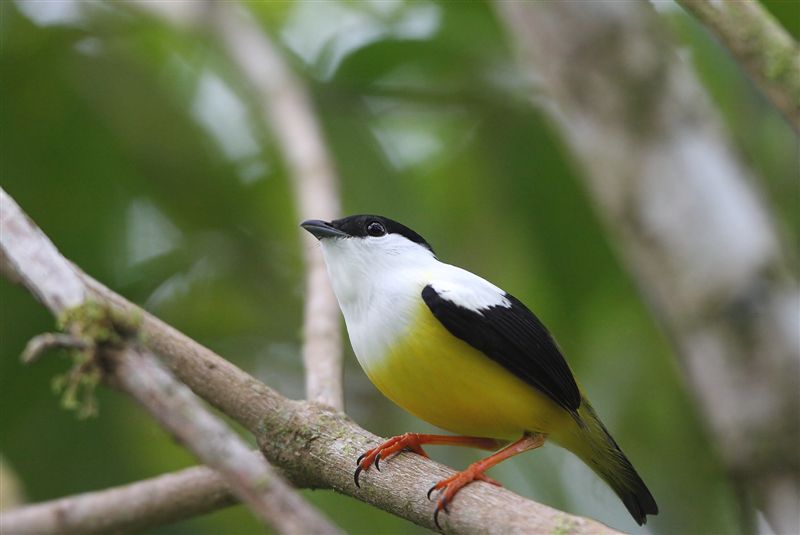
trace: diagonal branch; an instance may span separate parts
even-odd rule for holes
[[[128,346],[120,350],[106,350],[106,356],[113,364],[114,381],[125,391],[134,397],[154,418],[202,461],[222,475],[229,484],[234,494],[250,507],[263,522],[273,527],[277,533],[302,535],[309,533],[334,535],[340,532],[297,493],[290,486],[261,456],[253,456],[247,444],[218,418],[207,410],[196,396],[186,386],[175,380],[153,355],[141,348]]]
[[[49,240],[26,216],[6,192],[0,188],[0,211],[2,215],[3,231],[0,241],[5,270],[11,271],[64,322],[73,335],[94,345],[94,364],[104,371],[107,379],[130,395],[203,462],[217,470],[230,485],[233,492],[249,506],[263,522],[272,526],[278,533],[301,534],[310,532],[335,534],[339,531],[308,504],[260,457],[253,457],[245,442],[207,409],[187,387],[175,380],[153,355],[131,337],[133,320],[122,326],[126,320],[105,312],[102,306],[89,299],[90,293],[72,265],[64,259]],[[65,295],[72,296],[68,302]]]
[[[777,109],[781,111],[796,131],[800,134],[800,45],[794,39],[757,0],[729,0],[725,1],[705,0],[677,0],[680,5],[700,20],[728,49],[742,67]]]
[[[87,295],[85,286],[73,266],[60,254],[43,232],[34,224],[14,201],[0,187],[0,238],[2,242],[0,249],[0,272],[11,280],[25,286],[39,301],[56,314],[85,302]]]
[[[380,438],[360,428],[345,415],[320,404],[288,400],[221,357],[137,307],[72,266],[86,293],[107,306],[117,315],[140,318],[139,331],[147,348],[160,356],[175,375],[198,395],[241,424],[255,435],[263,454],[298,487],[334,489],[434,530],[433,504],[424,497],[431,484],[454,474],[453,470],[416,455],[403,453],[385,464],[382,472],[372,471],[363,475],[362,488],[357,488],[352,481],[357,454],[382,442]],[[523,498],[507,490],[479,482],[464,489],[450,508],[450,513],[443,522],[448,533],[475,534],[525,534],[533,532],[567,532],[577,535],[590,534],[611,535],[617,532],[595,521],[571,515]],[[8,232],[0,234],[0,260],[8,270]],[[14,201],[0,190],[3,212]]]

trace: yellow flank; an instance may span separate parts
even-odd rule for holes
[[[408,334],[398,339],[383,359],[370,361],[365,368],[366,373],[383,394],[401,407],[427,422],[457,434],[510,440],[519,438],[524,431],[562,434],[575,424],[571,416],[547,396],[521,380],[478,350],[449,333],[422,302]]]

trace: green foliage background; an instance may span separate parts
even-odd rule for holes
[[[597,409],[651,487],[663,511],[643,529],[637,528],[613,495],[573,457],[553,447],[504,463],[492,474],[520,494],[637,533],[745,533],[753,530],[749,496],[726,476],[685,386],[671,349],[618,260],[578,179],[579,170],[546,119],[530,106],[502,28],[486,2],[330,2],[267,2],[246,4],[310,87],[340,178],[345,213],[373,212],[392,216],[424,234],[442,258],[493,280],[528,303],[552,329]],[[89,273],[292,398],[303,397],[299,353],[303,289],[300,241],[289,178],[253,95],[210,35],[180,30],[120,3],[28,2],[0,2],[0,182],[68,257]],[[192,459],[131,402],[116,392],[100,389],[100,417],[81,421],[61,407],[49,384],[68,364],[55,355],[25,369],[17,358],[29,337],[53,328],[53,318],[23,290],[0,279],[0,454],[22,483],[25,499],[38,501],[129,482],[194,464]],[[797,244],[800,212],[797,176],[798,138],[714,40],[686,14],[668,5],[658,11],[712,95],[743,158],[764,181],[759,184],[790,244]],[[347,354],[347,411],[364,427],[383,436],[430,428],[382,398]],[[329,491],[305,493],[351,533],[417,533],[421,528]],[[241,506],[151,532],[156,533],[254,533],[260,528]],[[772,0],[766,4],[797,37],[800,14],[790,1]],[[432,452],[436,458],[458,468],[477,458],[478,453],[444,448]]]

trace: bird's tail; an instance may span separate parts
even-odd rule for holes
[[[577,428],[566,437],[554,438],[584,461],[594,472],[606,482],[622,501],[637,523],[641,525],[646,524],[646,515],[654,515],[658,513],[658,507],[651,493],[628,459],[604,426],[588,402],[584,399],[575,417]]]

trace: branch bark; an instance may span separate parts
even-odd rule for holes
[[[11,198],[0,187],[0,239],[2,243],[0,250],[0,272],[9,279],[26,287],[43,304],[50,310],[57,314],[66,309],[78,306],[86,300],[87,294],[85,287],[73,266],[63,258],[52,243]]]
[[[288,400],[221,357],[158,319],[140,309],[87,275],[81,275],[92,293],[123,313],[142,314],[142,332],[149,348],[161,356],[176,375],[199,395],[254,434],[264,455],[299,488],[332,489],[378,507],[429,529],[436,530],[433,520],[433,504],[424,497],[433,483],[454,474],[453,470],[428,459],[404,453],[382,465],[382,472],[371,471],[361,475],[365,483],[359,488],[352,482],[355,460],[359,454],[385,441],[361,428],[346,416],[318,403]],[[566,531],[572,535],[612,535],[618,532],[593,520],[571,515],[523,498],[505,489],[478,482],[462,490],[443,521],[447,534],[522,534]]]
[[[67,326],[76,337],[93,345],[95,365],[103,369],[106,379],[130,395],[197,457],[222,475],[235,493],[252,509],[262,522],[272,526],[278,533],[291,534],[320,533],[335,534],[340,532],[308,504],[260,457],[253,457],[245,442],[207,409],[189,389],[177,381],[149,351],[144,350],[132,336],[133,331],[122,333],[112,316],[102,317],[92,313],[91,321],[74,312],[91,304],[90,293],[75,269],[22,211],[5,191],[0,188],[0,210],[3,232],[0,241],[4,271],[10,271],[49,308],[55,316],[67,321]],[[87,339],[87,333],[96,331],[98,326],[88,321],[103,322],[103,339]]]
[[[122,316],[142,318],[138,329],[147,348],[160,356],[175,375],[198,395],[241,424],[255,435],[263,454],[298,487],[333,489],[379,507],[430,529],[435,529],[433,518],[434,504],[426,499],[426,493],[431,484],[454,474],[452,470],[430,460],[413,454],[403,453],[383,464],[381,472],[372,470],[363,475],[361,489],[352,482],[355,460],[360,453],[384,441],[363,430],[343,414],[317,403],[288,400],[221,357],[114,293],[70,264],[86,294]],[[505,489],[478,482],[461,491],[443,522],[447,533],[476,534],[525,534],[533,532],[566,532],[576,535],[590,534],[608,535],[619,533],[592,520],[570,515],[520,497]],[[11,257],[8,232],[0,234],[1,261]],[[0,190],[2,213],[13,200]]]
[[[153,355],[141,348],[128,346],[118,350],[106,350],[106,356],[112,363],[114,381],[138,402],[166,429],[203,462],[223,476],[235,494],[255,512],[262,522],[273,527],[277,533],[303,535],[310,533],[335,535],[341,532],[309,504],[261,457],[253,456],[247,444],[218,418],[209,412],[188,388],[174,379]]]
[[[205,467],[194,467],[182,471],[127,485],[32,505],[0,513],[0,532],[6,535],[54,535],[76,533],[91,535],[107,533],[130,533],[185,519],[237,503],[236,499],[223,479],[212,469]],[[261,457],[261,453],[253,452],[250,456]]]
[[[255,93],[263,111],[265,124],[271,126],[292,176],[298,213],[301,219],[334,219],[341,213],[336,174],[306,88],[288,67],[267,34],[234,1],[214,4],[211,16],[213,30],[233,63]],[[305,370],[307,399],[326,404],[338,410],[344,410],[341,330],[338,305],[330,285],[320,248],[309,234],[300,230],[306,262],[306,296],[304,312],[304,343],[302,351]]]
[[[534,73],[550,99],[544,105],[585,170],[582,177],[623,258],[655,314],[675,344],[685,375],[716,438],[716,445],[734,478],[754,495],[777,533],[798,533],[800,494],[800,394],[796,382],[800,372],[800,350],[797,333],[800,294],[783,261],[777,234],[767,209],[753,188],[754,178],[735,156],[709,100],[691,72],[675,56],[654,11],[645,3],[503,2],[494,3],[521,56],[522,64]]]
[[[781,111],[796,131],[800,134],[800,45],[757,0],[718,1],[710,0],[677,0],[680,5],[692,14],[727,47],[741,66],[777,109]]]

